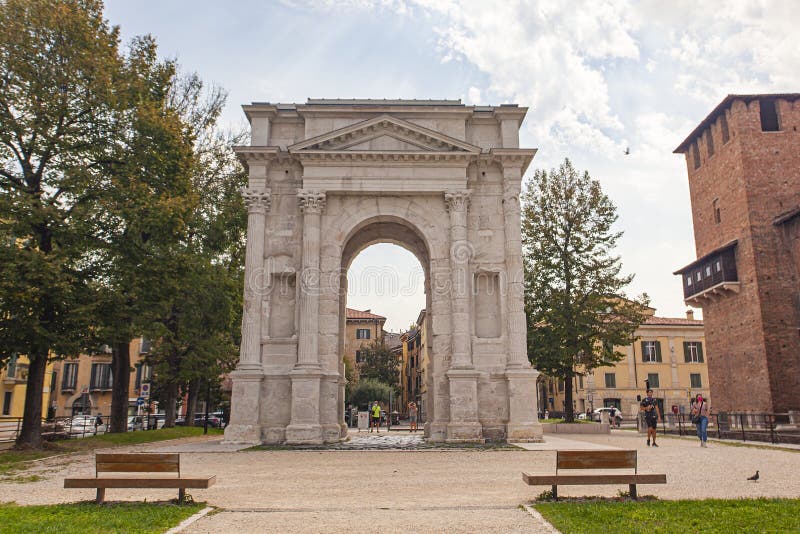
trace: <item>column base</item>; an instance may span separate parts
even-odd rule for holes
[[[326,424],[321,426],[321,429],[324,443],[337,443],[342,440],[341,435],[341,426],[338,424]]]
[[[508,424],[506,429],[507,441],[510,442],[517,442],[521,443],[528,442],[542,442],[543,429],[541,423],[536,423]]]
[[[262,444],[277,445],[285,443],[286,437],[286,431],[285,427],[262,427]]]
[[[224,431],[224,443],[259,445],[262,443],[261,438],[261,429],[260,425],[239,424],[229,424]]]
[[[485,441],[482,431],[482,425],[477,422],[472,423],[466,422],[447,423],[447,434],[446,443],[484,443]]]
[[[442,443],[447,441],[447,423],[438,422],[434,423],[430,423],[426,422],[423,426],[423,435],[429,442],[436,443]]]
[[[286,436],[285,443],[288,445],[320,445],[324,444],[323,437],[322,425],[289,425],[286,429]]]

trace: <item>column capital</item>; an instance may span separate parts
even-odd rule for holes
[[[458,212],[460,211],[465,212],[467,211],[472,190],[468,189],[464,190],[448,190],[444,194],[447,212]]]
[[[298,189],[297,195],[300,208],[304,214],[321,214],[324,210],[326,206],[326,192],[322,191],[314,190]]]
[[[265,213],[270,211],[271,207],[271,192],[268,190],[260,190],[246,187],[241,189],[241,193],[249,213]]]

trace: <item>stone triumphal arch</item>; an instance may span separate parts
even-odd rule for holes
[[[255,103],[243,107],[252,127],[251,145],[236,150],[249,170],[249,185],[243,192],[248,214],[243,330],[240,360],[233,377],[231,420],[224,434],[229,442],[315,444],[339,441],[348,433],[343,418],[345,376],[343,358],[347,267],[359,251],[376,242],[396,243],[414,253],[424,268],[429,356],[426,435],[431,441],[536,440],[542,435],[537,418],[536,371],[527,363],[519,200],[521,178],[536,150],[519,148],[518,131],[527,110],[516,106],[470,107],[457,101],[321,100],[298,104]]]

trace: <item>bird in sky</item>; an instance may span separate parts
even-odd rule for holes
[[[627,146],[624,152],[625,155],[629,155],[630,153],[630,148],[628,147]]]
[[[748,481],[752,481],[757,482],[759,479],[759,471],[757,470],[755,474],[747,479]]]

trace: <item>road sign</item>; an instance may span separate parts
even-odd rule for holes
[[[148,383],[142,383],[140,387],[140,397],[145,398],[149,398],[150,396],[150,384]]]
[[[138,397],[136,402],[138,406],[143,406],[145,403],[145,399],[142,397]]]

